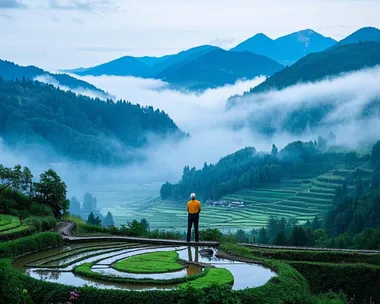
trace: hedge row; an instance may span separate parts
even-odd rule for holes
[[[278,274],[268,281],[265,285],[252,289],[240,291],[235,291],[242,303],[259,303],[263,304],[282,303],[291,303],[295,304],[300,303],[306,304],[312,301],[310,296],[308,283],[304,277],[292,267],[289,265],[278,261],[268,260],[261,260],[262,264],[270,268]],[[258,261],[258,258],[252,255],[250,249],[232,244],[225,244],[220,247],[230,254]]]
[[[282,260],[302,261],[306,261],[315,262],[313,261],[332,263],[357,263],[376,264],[380,265],[380,255],[372,254],[368,254],[349,252],[326,251],[286,250],[277,249],[259,248],[250,248],[252,255],[260,257],[267,258]]]
[[[57,233],[49,232],[42,232],[37,234],[36,234],[22,238],[10,241],[0,243],[0,257],[12,257],[25,254],[30,252],[42,250],[48,247],[53,247],[58,246],[63,244],[62,236]]]
[[[309,284],[312,293],[318,293],[331,291],[338,292],[342,291],[350,297],[355,299],[358,303],[369,303],[371,298],[374,303],[380,303],[380,289],[379,285],[380,279],[380,266],[376,266],[363,264],[336,264],[312,262],[289,261],[288,263],[292,265],[296,269],[306,278]]]
[[[21,225],[12,229],[8,229],[4,231],[0,231],[0,240],[4,241],[8,240],[12,240],[24,237],[32,234],[37,232],[50,230],[55,228],[57,223],[54,217],[50,216],[43,217],[37,216],[33,216],[27,218],[23,220]]]
[[[27,225],[21,225],[21,226],[8,230],[1,232],[0,233],[0,241],[7,241],[16,239],[31,235],[37,231],[34,227]]]

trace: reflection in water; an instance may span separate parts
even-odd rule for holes
[[[187,275],[191,275],[196,274],[202,271],[202,267],[201,267],[197,265],[190,264],[186,266]],[[188,260],[189,262],[194,262],[198,263],[199,258],[199,250],[198,246],[196,246],[194,247],[195,255],[195,260],[193,261],[192,254],[192,250],[191,246],[188,246]]]
[[[180,259],[190,262],[184,271],[163,274],[165,280],[172,276],[183,276],[196,274],[203,270],[202,266],[194,265],[194,263],[208,264],[215,267],[225,268],[231,272],[234,277],[234,282],[233,289],[236,290],[247,288],[257,287],[265,284],[268,280],[276,275],[275,273],[261,265],[248,263],[238,262],[226,259],[220,259],[215,256],[217,249],[214,248],[214,255],[206,257],[199,254],[200,249],[206,249],[203,247],[199,248],[198,246],[190,247],[173,247],[157,246],[145,247],[122,249],[115,244],[115,251],[111,253],[103,253],[93,257],[88,257],[65,268],[46,269],[25,267],[26,264],[33,262],[44,257],[51,260],[51,256],[62,256],[63,252],[71,250],[80,250],[80,244],[72,247],[66,246],[41,252],[37,255],[33,254],[17,259],[14,265],[17,268],[27,272],[31,277],[48,281],[75,286],[82,286],[87,285],[99,288],[108,289],[126,289],[143,290],[162,289],[166,290],[175,288],[175,285],[156,286],[148,285],[131,285],[129,284],[100,281],[89,278],[76,275],[69,271],[75,266],[87,262],[96,262],[92,271],[108,274],[106,275],[120,275],[111,266],[114,262],[134,255],[148,252],[173,250],[177,252]],[[100,254],[104,247],[98,249]],[[97,245],[91,244],[95,247]]]

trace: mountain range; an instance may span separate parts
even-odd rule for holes
[[[57,74],[51,73],[37,67],[33,66],[28,66],[24,67],[8,61],[0,60],[0,76],[5,80],[13,80],[25,78],[26,79],[34,79],[38,77],[44,77],[49,83],[60,86],[63,86],[75,91],[76,90],[89,90],[95,92],[102,97],[107,98],[109,95],[102,90],[89,83],[70,76],[66,74]]]
[[[129,76],[160,79],[167,82],[174,88],[198,91],[234,83],[240,79],[251,79],[257,76],[271,76],[283,69],[285,65],[290,65],[312,53],[318,53],[342,45],[362,41],[379,41],[379,29],[368,27],[361,29],[339,42],[331,38],[322,35],[310,29],[295,32],[273,40],[262,33],[257,34],[227,51],[215,46],[207,45],[198,46],[175,54],[158,57],[139,57],[125,56],[112,61],[88,68],[82,68],[65,71],[81,75],[92,75],[96,76],[105,75]]]
[[[372,67],[380,64],[380,30],[368,27],[359,30],[350,35],[325,51],[309,54],[302,58],[292,65],[276,73],[257,86],[244,93],[244,95],[257,93],[275,89],[279,90],[299,83],[314,82],[343,73],[356,71],[368,67]],[[229,97],[228,106],[232,106],[238,102],[240,96]]]
[[[175,88],[178,88],[197,91],[235,83],[237,80],[245,78],[252,78],[263,75],[269,76],[283,68],[283,66],[270,58],[248,52],[239,53],[235,52],[229,52],[214,46],[205,45],[186,50],[174,55],[169,55],[161,57],[136,57],[126,56],[107,63],[86,69],[82,68],[66,71],[83,76],[88,75],[98,76],[103,75],[129,76],[160,79],[169,83]]]
[[[311,53],[322,51],[332,46],[338,42],[331,38],[322,35],[310,29],[307,29],[290,34],[273,40],[264,34],[262,33],[257,34],[231,49],[231,51],[239,52],[246,51],[269,57],[285,65],[289,65],[293,63],[308,54]]]

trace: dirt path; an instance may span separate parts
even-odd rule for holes
[[[73,231],[75,228],[75,223],[69,222],[59,222],[57,226],[57,231],[63,235],[66,236],[71,236]]]
[[[272,249],[291,250],[295,250],[316,251],[324,251],[350,253],[372,254],[376,254],[376,255],[380,254],[380,250],[362,250],[350,249],[328,248],[304,247],[287,246],[265,245],[260,244],[244,243],[243,243],[238,244],[242,246],[253,247],[258,249],[262,248],[263,249]]]
[[[97,241],[106,241],[110,240],[112,241],[145,243],[152,244],[168,245],[179,246],[195,246],[214,247],[218,247],[220,242],[207,241],[193,242],[188,242],[181,240],[156,239],[144,238],[140,237],[118,236],[89,236],[77,237],[68,235],[64,235],[64,240],[70,243],[86,242]]]

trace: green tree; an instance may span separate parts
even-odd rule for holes
[[[321,226],[322,226],[320,221],[318,217],[319,216],[315,216],[311,225],[312,230],[315,231],[321,228]]]
[[[34,188],[36,193],[36,196],[40,202],[49,206],[53,210],[53,214],[58,217],[64,212],[68,210],[69,206],[69,202],[66,197],[67,193],[67,188],[65,184],[54,170],[50,169],[40,175],[40,181],[34,184]]]
[[[14,166],[12,174],[12,188],[17,191],[21,191],[22,189],[22,166],[18,164]]]
[[[141,219],[140,223],[143,225],[147,232],[148,230],[149,232],[150,226],[150,225],[148,221],[144,218],[142,219]]]
[[[112,227],[116,224],[114,224],[114,220],[112,215],[111,212],[108,211],[106,216],[103,222],[103,225],[107,227]]]
[[[33,187],[33,176],[29,168],[28,167],[24,167],[22,173],[21,186],[22,184],[22,191],[30,196],[32,195]]]
[[[274,245],[276,245],[283,246],[287,244],[287,239],[284,231],[281,231],[276,237],[274,241]]]
[[[278,155],[278,148],[273,144],[272,146],[271,155],[275,157]]]
[[[245,231],[241,229],[238,229],[235,234],[235,238],[240,242],[248,242],[248,236],[247,236]]]
[[[378,142],[372,147],[371,158],[371,164],[373,169],[375,169],[380,168],[380,141],[376,141]]]
[[[9,168],[6,167],[1,164],[0,165],[0,193],[12,185],[13,173],[13,171]]]
[[[93,225],[97,225],[97,226],[101,225],[101,221],[99,217],[95,217],[93,212],[91,212],[88,217],[87,224]]]
[[[269,243],[268,232],[266,228],[262,227],[259,231],[258,239],[257,242],[261,244],[267,244]]]

